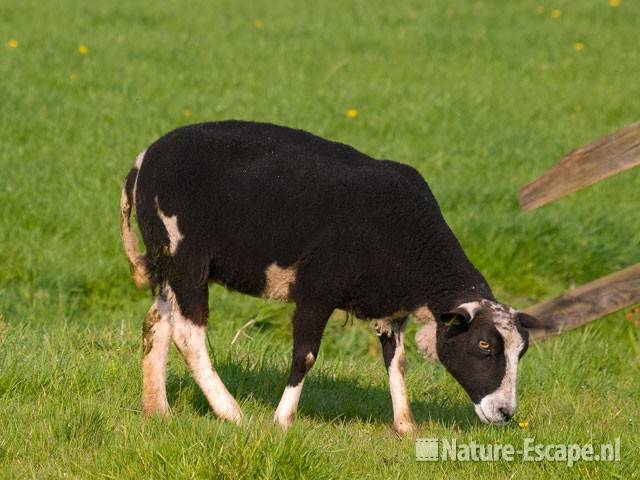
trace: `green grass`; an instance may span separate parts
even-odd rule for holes
[[[340,314],[329,325],[319,359],[304,388],[298,422],[285,436],[270,421],[288,373],[291,306],[268,303],[212,288],[209,333],[215,365],[244,410],[247,421],[239,428],[215,419],[175,351],[169,364],[170,421],[146,420],[140,416],[141,321],[151,300],[131,283],[118,234],[119,198],[123,178],[137,154],[161,134],[183,123],[230,118],[262,120],[298,127],[350,144],[373,156],[411,163],[427,177],[454,231],[501,298],[522,307],[638,261],[640,238],[638,196],[640,170],[630,171],[527,215],[517,208],[516,191],[573,148],[639,119],[640,99],[638,31],[640,3],[629,0],[612,9],[605,0],[375,2],[213,1],[47,2],[4,0],[0,6],[0,478],[196,478],[201,477],[286,478],[573,477],[634,477],[640,469],[640,342],[637,328],[620,313],[532,348],[521,365],[518,419],[529,421],[528,427],[491,428],[480,423],[460,387],[440,366],[423,363],[410,340],[408,385],[421,436],[519,444],[525,436],[547,443],[603,443],[622,438],[621,463],[580,463],[570,468],[561,463],[416,463],[413,439],[399,439],[390,431],[391,407],[377,341],[363,322],[344,326]],[[233,334],[252,317],[260,321],[232,346]],[[348,108],[359,109],[355,121],[344,116]],[[557,20],[549,15],[555,7],[563,13]],[[87,56],[77,52],[80,44],[88,46]]]

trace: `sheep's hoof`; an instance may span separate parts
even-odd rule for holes
[[[394,423],[393,427],[396,433],[401,436],[406,436],[414,434],[417,432],[417,426],[411,421],[406,420],[402,420]]]
[[[242,423],[242,413],[239,407],[220,414],[219,417],[234,424],[239,425]]]
[[[280,415],[276,412],[273,420],[275,424],[276,424],[284,431],[288,430],[293,424],[295,418],[295,414]]]
[[[156,402],[143,402],[143,416],[147,418],[157,416],[157,417],[168,418],[170,417],[170,410],[168,404],[164,403]]]

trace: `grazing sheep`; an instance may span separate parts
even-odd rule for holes
[[[287,384],[275,414],[275,421],[286,428],[294,419],[306,372],[315,363],[325,325],[334,309],[343,309],[359,318],[373,320],[381,342],[392,398],[395,429],[402,434],[415,430],[404,381],[404,333],[409,314],[424,325],[416,336],[418,347],[427,356],[440,361],[460,383],[474,403],[477,414],[484,422],[507,423],[516,409],[516,373],[518,361],[528,347],[527,327],[539,326],[533,318],[497,302],[484,278],[469,260],[447,225],[426,182],[414,168],[391,161],[373,159],[346,145],[328,141],[305,132],[268,124],[238,121],[226,121],[185,126],[166,134],[141,153],[127,176],[121,200],[121,234],[134,281],[139,288],[150,288],[156,298],[143,322],[143,413],[168,415],[165,381],[168,349],[172,338],[217,416],[239,423],[242,411],[213,368],[206,349],[205,331],[208,315],[208,282],[216,282],[241,293],[295,303],[292,364]],[[129,219],[134,203],[146,253],[140,255]]]

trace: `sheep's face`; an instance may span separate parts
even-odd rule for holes
[[[474,403],[476,413],[483,422],[495,424],[507,424],[516,411],[516,382],[518,362],[528,348],[528,332],[526,328],[541,327],[540,323],[533,317],[493,301],[484,300],[460,305],[451,312],[441,314],[435,321],[429,322],[415,335],[418,347],[427,358],[440,361],[461,385]]]

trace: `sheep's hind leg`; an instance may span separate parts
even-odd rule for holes
[[[172,305],[174,323],[173,340],[185,361],[193,377],[203,392],[215,414],[219,417],[240,424],[242,415],[239,405],[230,393],[213,367],[209,357],[206,342],[206,326],[208,314],[208,292],[205,286],[189,297],[188,301],[180,308],[179,301],[174,298]]]
[[[168,354],[172,333],[171,309],[165,297],[158,295],[145,317],[143,324],[143,358],[142,362],[143,372],[143,392],[142,397],[143,415],[148,416],[156,414],[163,416],[168,416],[170,412],[166,394],[166,369]]]

